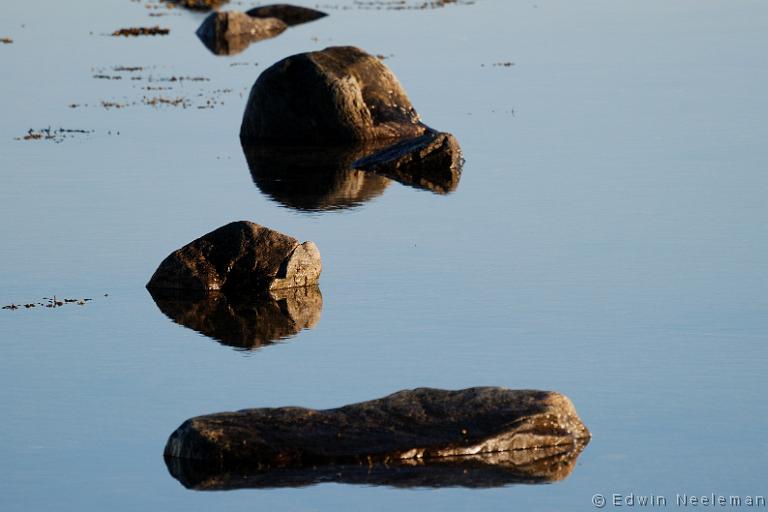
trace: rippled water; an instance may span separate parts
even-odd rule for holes
[[[70,2],[32,0],[2,4],[0,34],[14,42],[0,45],[0,279],[2,304],[43,302],[42,297],[92,298],[87,304],[0,311],[0,507],[4,510],[412,510],[589,510],[594,493],[768,495],[764,479],[768,406],[765,396],[768,328],[766,202],[768,5],[753,1],[490,1],[425,10],[365,10],[349,0],[326,5],[329,17],[294,28],[230,57],[211,54],[193,34],[204,16],[179,10],[158,18],[141,2],[106,0]],[[516,485],[475,490],[333,483],[291,488],[208,492],[187,490],[169,475],[161,455],[167,437],[183,420],[194,415],[248,407],[294,405],[324,408],[382,396],[401,389],[426,385],[454,389],[478,385],[552,389],[567,394],[594,435],[569,477],[549,485]],[[237,138],[246,93],[260,72],[283,56],[339,44],[353,44],[386,58],[427,125],[456,134],[466,155],[465,171],[453,193],[436,194],[382,178],[344,176],[316,185],[322,194],[286,195],[253,177]],[[285,340],[250,351],[204,325],[182,321],[143,288],[157,265],[172,250],[222,224],[249,219],[319,245],[325,268],[311,315],[276,333]],[[171,28],[170,36],[126,39],[106,35],[121,27],[156,25]],[[90,131],[55,140],[14,140],[48,126]],[[269,319],[270,311],[253,307],[244,314]]]

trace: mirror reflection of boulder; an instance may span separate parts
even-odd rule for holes
[[[214,292],[193,294],[159,290],[149,290],[158,308],[174,322],[196,331],[225,345],[245,350],[257,349],[294,336],[304,329],[311,329],[319,322],[323,305],[322,296],[318,287],[314,286],[284,289],[253,295]]]
[[[384,177],[354,169],[351,164],[364,153],[365,149],[361,147],[335,148],[324,148],[314,147],[302,148],[278,146],[252,146],[243,148],[254,183],[267,196],[287,207],[302,211],[315,211],[341,209],[355,207],[380,195],[389,184],[390,180]]]
[[[250,488],[279,488],[302,487],[325,483],[385,486],[400,488],[441,488],[450,487],[473,488],[492,488],[518,484],[539,484],[552,483],[564,480],[573,472],[580,454],[586,446],[585,441],[571,445],[554,446],[531,450],[516,450],[497,453],[429,460],[416,459],[387,464],[361,465],[321,465],[309,468],[282,468],[265,471],[226,471],[212,471],[210,465],[191,460],[166,457],[165,461],[170,474],[186,488],[203,491],[230,490]]]
[[[381,195],[392,179],[407,186],[440,194],[447,194],[457,189],[461,174],[461,154],[452,135],[430,131],[422,136],[393,143],[370,143],[323,147],[289,146],[258,144],[242,146],[254,183],[266,195],[285,206],[302,211],[334,210],[354,207]]]

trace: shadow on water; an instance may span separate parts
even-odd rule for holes
[[[205,294],[193,294],[170,291],[150,291],[153,299],[160,310],[174,322],[196,331],[225,345],[244,350],[254,350],[294,336],[304,329],[311,329],[319,322],[323,304],[322,296],[317,285],[299,288],[277,290],[258,295],[226,294],[219,292],[212,292]]]
[[[573,445],[554,446],[535,450],[519,450],[472,456],[404,460],[396,464],[350,465],[331,465],[300,468],[281,468],[266,470],[230,470],[218,469],[192,460],[166,457],[165,460],[169,473],[188,489],[213,491],[258,488],[302,487],[325,483],[371,485],[404,488],[440,488],[444,487],[489,488],[518,484],[539,484],[557,482],[565,479],[571,474],[586,443]]]
[[[455,157],[449,152],[433,151],[428,159],[421,161],[414,157],[420,149],[434,142],[441,135],[431,131],[424,136],[388,144],[366,144],[332,147],[257,145],[243,145],[243,150],[254,182],[261,192],[286,207],[301,211],[320,211],[345,209],[358,206],[381,195],[392,180],[407,186],[443,195],[457,190],[461,174],[461,164],[453,161]]]

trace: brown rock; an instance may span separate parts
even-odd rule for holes
[[[257,18],[238,11],[214,12],[206,18],[196,32],[201,41],[215,54],[233,55],[240,52],[253,42],[274,37],[283,32],[288,27],[284,22],[276,18]]]
[[[243,144],[262,142],[298,144],[335,143],[348,143],[420,136],[426,129],[394,74],[377,58],[356,47],[330,47],[321,51],[299,54],[285,58],[263,72],[252,88],[244,114],[240,134]]]
[[[151,294],[158,308],[174,322],[194,330],[223,344],[240,349],[255,350],[297,335],[301,330],[313,328],[320,320],[323,302],[319,288],[315,285],[303,287],[275,290],[268,293],[250,294],[227,294],[216,292],[197,294],[181,293],[177,291],[151,290]]]
[[[230,0],[164,0],[170,2],[192,10],[198,10],[205,11],[213,9],[217,9],[224,4],[228,3]]]
[[[254,409],[196,417],[186,421],[170,436],[164,451],[166,457],[193,460],[197,468],[209,467],[212,472],[308,467],[326,464],[353,464],[398,463],[409,461],[429,463],[439,459],[484,455],[521,450],[536,450],[552,447],[574,447],[589,440],[590,434],[579,418],[569,398],[554,392],[483,387],[454,391],[424,388],[402,391],[380,399],[328,410],[314,410],[295,407]]]
[[[228,224],[205,235],[170,254],[160,265],[146,286],[150,289],[170,289],[194,291],[220,290],[225,292],[241,290],[270,290],[310,285],[317,283],[322,269],[320,254],[314,243],[310,242],[299,243],[296,239],[251,222],[240,221]]]

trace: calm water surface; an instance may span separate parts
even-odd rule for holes
[[[15,42],[0,46],[0,302],[33,302],[49,296],[94,298],[87,305],[0,312],[0,509],[9,510],[589,510],[594,493],[766,495],[768,319],[767,145],[768,5],[757,1],[490,1],[430,10],[363,10],[348,1],[332,3],[327,19],[296,27],[231,57],[212,55],[193,35],[203,15],[174,11],[172,16],[150,17],[143,3],[122,0],[26,1],[0,6],[0,35]],[[161,455],[167,437],[183,420],[194,415],[250,407],[292,405],[328,408],[418,386],[459,388],[478,385],[554,389],[569,395],[594,436],[569,478],[553,484],[474,490],[328,484],[299,488],[205,492],[188,491],[168,474]],[[464,174],[455,192],[442,196],[387,181],[357,206],[329,211],[302,212],[264,194],[254,184],[237,137],[247,91],[262,69],[288,54],[351,43],[386,58],[426,123],[457,135],[466,155]],[[168,319],[143,286],[168,252],[224,223],[246,218],[318,244],[323,254],[322,305],[315,327],[260,350],[237,350]],[[28,131],[49,126],[88,130],[60,142],[14,140]],[[172,29],[168,37],[123,39],[105,35],[121,27],[156,24]],[[143,104],[144,97],[185,98],[187,107]],[[115,72],[116,66],[142,66],[141,72]],[[123,76],[118,80],[92,78],[99,74]],[[107,110],[102,100],[126,106]],[[173,76],[208,79],[167,81]]]

